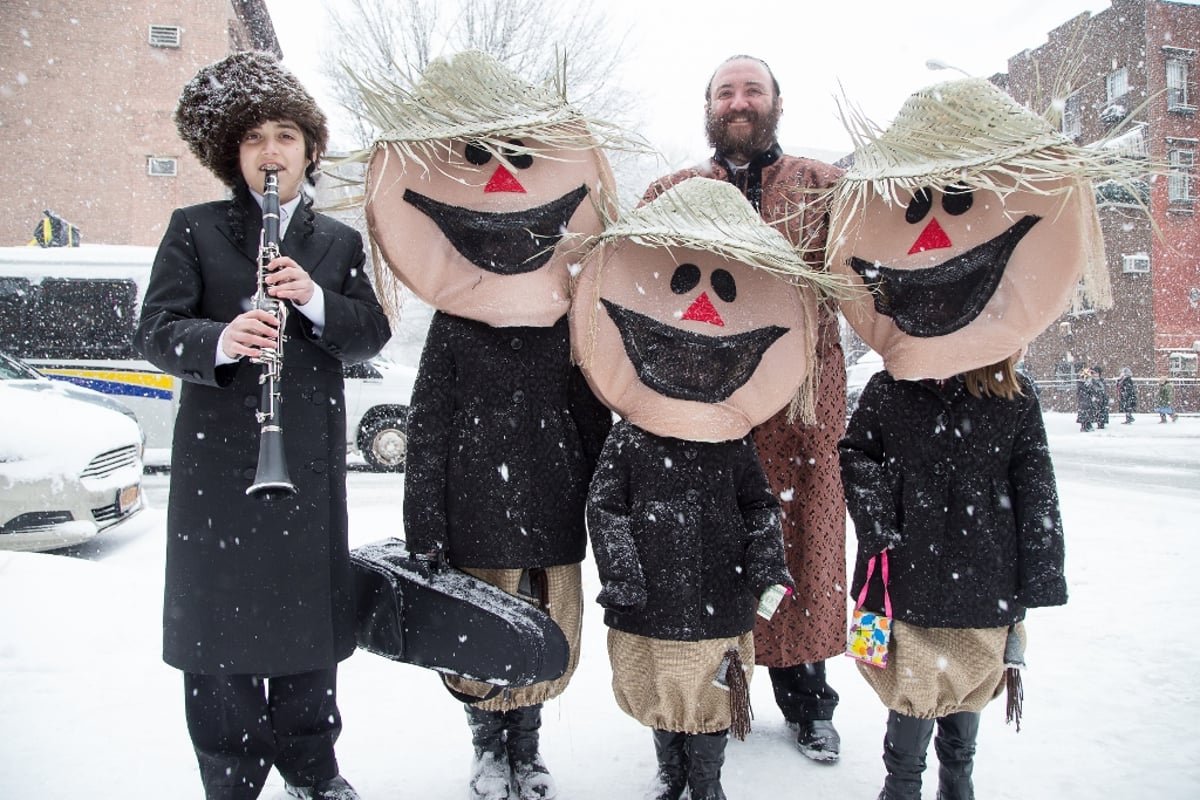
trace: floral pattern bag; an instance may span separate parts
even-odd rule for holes
[[[888,650],[890,639],[892,611],[888,589],[888,566],[887,551],[886,550],[868,561],[866,577],[854,610],[847,643],[846,655],[871,665],[882,668],[887,666]],[[880,562],[884,593],[884,614],[863,609],[863,607],[877,558]]]

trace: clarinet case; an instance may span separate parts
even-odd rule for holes
[[[356,598],[356,640],[359,648],[389,659],[501,687],[520,687],[560,677],[568,667],[569,645],[561,628],[536,605],[445,564],[435,567],[410,555],[403,540],[391,538],[354,548],[351,552]]]

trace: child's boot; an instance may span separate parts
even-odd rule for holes
[[[934,719],[921,719],[889,711],[884,743],[883,759],[887,772],[879,800],[920,800],[922,776],[926,763],[926,755],[935,723]]]
[[[658,767],[654,782],[648,791],[645,800],[679,800],[687,785],[688,777],[688,764],[686,748],[688,734],[654,728],[653,735]]]
[[[521,800],[550,800],[557,796],[557,787],[539,752],[539,734],[541,722],[541,703],[508,711],[504,715],[508,760],[511,765],[514,782],[515,796]]]
[[[504,713],[482,710],[470,705],[465,706],[474,749],[474,756],[469,787],[471,800],[510,800],[511,769],[505,744]]]
[[[959,712],[938,719],[934,744],[939,762],[939,784],[937,800],[974,800],[972,777],[973,759],[976,748],[976,739],[980,723],[980,714],[975,712]]]
[[[686,752],[688,767],[687,781],[689,792],[689,800],[727,800],[720,782],[721,769],[724,762],[728,731],[724,730],[716,733],[692,734],[687,737]]]

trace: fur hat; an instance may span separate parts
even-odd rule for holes
[[[307,146],[316,151],[314,163],[309,169],[310,178],[327,145],[328,135],[326,117],[298,80],[269,53],[254,51],[236,53],[201,69],[182,91],[174,117],[178,133],[196,157],[226,185],[233,186],[240,180],[239,147],[241,138],[246,131],[265,122],[285,119],[295,122],[304,132]]]

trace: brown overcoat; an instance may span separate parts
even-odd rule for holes
[[[817,425],[809,426],[787,421],[787,408],[753,430],[760,458],[783,512],[783,534],[788,568],[796,583],[796,592],[786,599],[769,622],[757,617],[754,636],[756,664],[779,668],[820,661],[844,652],[847,626],[846,575],[846,517],[837,446],[846,426],[846,373],[835,308],[822,306],[815,363],[820,372],[816,407]],[[828,214],[823,192],[842,174],[838,168],[811,159],[782,155],[761,169],[761,216],[804,252],[805,260],[816,269],[824,269],[824,253],[828,228]],[[687,178],[700,176],[729,181],[729,171],[718,160],[714,159],[654,181],[643,198],[646,202]]]

